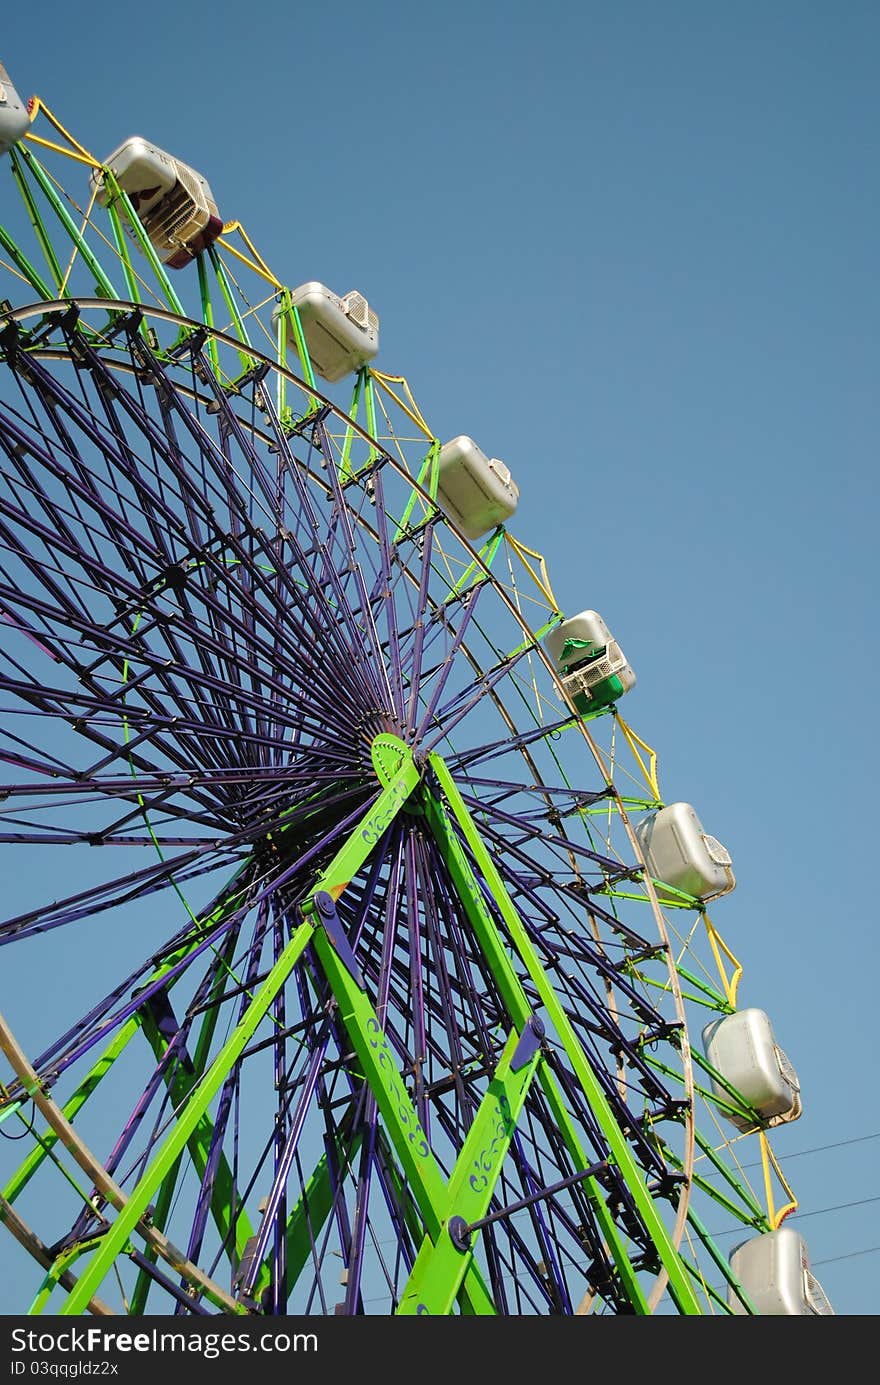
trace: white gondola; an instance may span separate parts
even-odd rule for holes
[[[219,236],[223,224],[207,181],[192,168],[138,136],[131,136],[109,155],[104,164],[130,199],[147,236],[162,262],[172,268],[182,268]],[[104,171],[96,170],[89,177],[98,202],[106,207],[110,200],[110,191]]]
[[[811,1273],[809,1257],[804,1239],[792,1228],[784,1226],[774,1231],[754,1237],[735,1248],[730,1257],[731,1269],[758,1315],[834,1315],[834,1311],[822,1287]],[[743,1316],[749,1312],[732,1286],[728,1286],[728,1304],[734,1314]]]
[[[438,480],[437,503],[471,541],[479,539],[510,519],[517,509],[520,492],[506,464],[496,458],[489,458],[469,436],[459,435],[441,446],[437,462]]]
[[[379,319],[363,296],[355,289],[340,297],[318,281],[308,281],[291,292],[291,303],[296,308],[312,367],[320,377],[330,382],[336,382],[364,367],[379,353]],[[297,351],[296,333],[289,314],[285,314],[285,332],[288,351]],[[282,310],[276,307],[272,319],[277,322]]]
[[[11,82],[4,66],[0,62],[0,154],[6,153],[22,138],[30,123],[28,111]]]
[[[689,803],[678,802],[668,805],[641,821],[635,830],[644,855],[648,873],[653,879],[704,902],[721,896],[733,890],[736,884],[730,855],[717,839],[705,832],[693,807]],[[675,898],[658,885],[658,896],[667,899]]]
[[[705,1054],[709,1063],[745,1100],[759,1114],[761,1127],[769,1127],[798,1119],[802,1112],[799,1080],[792,1065],[777,1043],[770,1019],[764,1010],[748,1007],[713,1022],[704,1028],[702,1037]],[[756,1129],[755,1120],[729,1112],[723,1113],[741,1131]],[[730,1103],[735,1100],[727,1089],[712,1077],[712,1087],[719,1099]]]
[[[616,701],[636,684],[636,675],[604,620],[595,610],[587,609],[565,620],[547,635],[544,642],[546,650],[560,677],[564,688],[579,711],[586,713]]]

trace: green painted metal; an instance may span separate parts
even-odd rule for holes
[[[615,801],[628,811],[633,810],[656,810],[664,806],[661,800],[654,798],[643,798],[627,795],[615,794]]]
[[[316,931],[318,920],[313,904],[314,893],[326,891],[336,898],[364,863],[417,784],[420,773],[409,756],[399,775],[384,789],[320,877],[312,892],[311,911],[306,913],[274,966],[259,988],[239,1024],[234,1029],[191,1096],[188,1103],[101,1242],[100,1248],[60,1312],[72,1316],[81,1314],[123,1248],[154,1195],[172,1169],[233,1066],[238,1060]]]
[[[367,367],[363,367],[359,373],[363,374],[365,385],[364,391],[366,418],[366,429],[371,439],[376,436],[375,390],[372,377]],[[368,452],[367,465],[371,464],[379,454],[378,450],[371,443]]]
[[[411,751],[406,747],[406,757],[399,772],[388,784],[326,869],[321,873],[310,894],[310,901],[318,891],[326,891],[336,900],[355,875],[420,782],[420,772],[413,761]],[[311,909],[313,902],[306,902],[303,909]]]
[[[52,301],[53,295],[52,291],[4,228],[0,225],[0,244],[13,261],[21,273],[36,291],[41,301]]]
[[[696,1132],[696,1142],[702,1152],[713,1165],[732,1190],[738,1201],[725,1197],[716,1184],[700,1174],[694,1174],[694,1183],[696,1187],[710,1196],[722,1211],[726,1211],[744,1225],[754,1227],[757,1231],[768,1232],[772,1229],[766,1212],[750,1191],[737,1180],[723,1163],[709,1141],[700,1132]],[[743,1212],[744,1207],[750,1210],[752,1214],[751,1218],[744,1217]]]
[[[131,254],[130,243],[122,224],[123,215],[128,223],[139,247],[147,259],[162,288],[169,306],[182,315],[182,306],[171,285],[163,266],[145,232],[131,200],[121,188],[114,174],[108,169],[103,169],[104,187],[108,195],[106,208],[112,227],[115,247],[122,266],[130,301],[137,303],[142,301],[138,274]],[[145,324],[140,328],[146,337],[148,330]]]
[[[221,1153],[211,1187],[211,1212],[223,1245],[230,1251],[234,1245],[237,1258],[241,1257],[253,1231],[244,1206],[235,1206],[235,1182],[225,1156]],[[212,997],[213,1004],[205,1013],[190,1070],[177,1063],[165,1071],[165,1081],[174,1110],[181,1108],[204,1073],[219,1018],[219,998],[229,974],[224,968],[215,980]],[[201,1182],[207,1166],[213,1127],[206,1113],[188,1140],[187,1145],[196,1175]],[[182,1154],[172,1166],[158,1193],[152,1221],[155,1227],[164,1231],[173,1201],[175,1189],[183,1166]],[[142,1016],[143,1031],[158,1060],[162,1060],[168,1047],[149,1009],[145,1007]],[[141,1269],[136,1280],[131,1309],[132,1313],[143,1312],[152,1282],[146,1271]],[[159,1258],[154,1249],[148,1245],[143,1253],[154,1262]],[[228,958],[232,949],[232,943],[225,952]]]
[[[154,1206],[153,1223],[159,1230],[164,1231],[171,1213],[179,1179],[183,1166],[183,1155],[179,1155],[156,1195]],[[155,1282],[144,1269],[140,1268],[135,1282],[130,1305],[130,1314],[141,1315],[145,1312],[149,1293]],[[158,1263],[158,1253],[148,1244],[143,1251],[144,1256],[153,1263]]]
[[[284,288],[280,291],[277,324],[277,347],[279,363],[282,369],[278,379],[278,415],[283,427],[290,427],[294,420],[286,402],[286,381],[282,373],[287,367],[287,324],[291,329],[304,378],[311,391],[316,389],[315,377],[298,309],[293,303],[290,289]],[[313,395],[309,396],[309,410],[317,410],[320,401]]]
[[[505,531],[503,526],[499,526],[479,550],[480,562],[472,561],[465,569],[461,576],[451,587],[444,599],[445,603],[457,600],[466,589],[486,580],[486,569],[490,568],[503,541]]]
[[[27,149],[22,147],[20,153],[72,242],[95,278],[99,296],[118,301],[119,296],[113,285],[74,222],[41,165]]]
[[[679,963],[676,966],[677,974],[709,998],[708,1002],[695,996],[690,998],[703,1005],[714,1010],[720,1010],[723,1014],[735,1013],[735,1007],[731,1005],[723,993],[695,975]]]
[[[137,1012],[126,1021],[62,1108],[65,1117],[72,1121],[141,1027],[141,1014]],[[202,922],[195,920],[197,930],[171,954],[150,976],[145,983],[146,988],[158,981],[202,941],[206,932],[240,902],[242,895],[240,891],[229,897]],[[47,1129],[39,1139],[39,1146],[28,1155],[2,1192],[7,1201],[14,1203],[58,1140],[55,1130]],[[226,888],[230,889],[246,868],[243,864],[231,877]]]
[[[191,1074],[179,1066],[165,1073],[166,1084],[174,1109],[180,1108],[205,1070],[219,1017],[218,1008],[210,1008],[205,1014],[193,1058]],[[225,1156],[221,1155],[212,1188],[211,1212],[224,1246],[231,1247],[233,1240],[230,1234],[234,1196],[234,1181]],[[183,1169],[182,1153],[170,1169],[156,1196],[152,1223],[158,1230],[164,1230],[172,1207],[178,1180]],[[201,1181],[207,1164],[212,1128],[209,1118],[205,1114],[187,1144],[197,1176]],[[145,1035],[158,1059],[163,1057],[168,1048],[146,1006],[139,1014]],[[142,1268],[138,1273],[130,1308],[132,1314],[143,1313],[153,1281]],[[239,1258],[253,1231],[244,1206],[236,1208],[234,1245]],[[216,1002],[231,973],[225,964],[214,982],[212,998]],[[155,1263],[158,1259],[157,1252],[148,1244],[144,1251],[145,1257]],[[233,936],[226,945],[224,963],[231,957],[235,941]]]
[[[351,450],[355,435],[353,424],[356,423],[364,378],[364,371],[359,371],[356,375],[349,415],[351,422],[347,424],[339,465],[339,475],[341,480],[345,482],[353,478],[354,474],[351,464]]]
[[[268,1011],[277,993],[313,936],[315,925],[307,920],[299,926],[255,996],[242,1019],[222,1048],[177,1121],[103,1239],[93,1260],[60,1310],[63,1315],[78,1316],[103,1280],[147,1209],[155,1192],[170,1172],[230,1070],[238,1060],[259,1024]]]
[[[112,232],[114,244],[121,263],[127,288],[127,296],[130,301],[136,303],[141,303],[140,286],[129,254],[121,218],[115,203],[111,202],[108,206],[107,210]],[[142,335],[146,338],[148,329],[144,322],[140,329]]]
[[[121,187],[112,171],[108,168],[103,169],[104,186],[108,193],[108,206],[119,207],[131,227],[134,239],[150,266],[172,311],[185,316],[182,303],[173,287],[167,272],[144,228],[129,196]],[[124,248],[122,253],[124,261],[131,263],[128,251]]]
[[[697,1130],[695,1134],[695,1141],[702,1153],[726,1182],[740,1200],[738,1203],[725,1196],[716,1184],[696,1171],[692,1176],[694,1187],[710,1196],[720,1209],[727,1212],[744,1225],[753,1226],[762,1231],[767,1231],[771,1229],[766,1213],[748,1190],[738,1181],[724,1164],[710,1142]],[[682,1169],[680,1157],[671,1149],[662,1144],[666,1158],[676,1168]],[[747,1208],[752,1216],[743,1216],[743,1207]]]
[[[727,1283],[736,1288],[744,1306],[751,1315],[756,1313],[753,1303],[732,1272],[729,1262],[721,1253],[707,1229],[695,1211],[690,1207],[687,1219]],[[731,1311],[725,1301],[713,1293],[710,1287],[701,1281],[706,1291],[729,1312]]]
[[[0,1082],[0,1098],[5,1103],[0,1109],[0,1125],[13,1116],[19,1113],[27,1104],[26,1099],[10,1099],[7,1089]]]
[[[143,1014],[139,1011],[127,1021],[63,1107],[63,1116],[72,1121],[132,1039],[141,1030]],[[88,1196],[76,1183],[63,1165],[55,1159],[52,1151],[59,1138],[57,1132],[49,1128],[41,1135],[34,1133],[37,1144],[21,1165],[3,1191],[3,1197],[11,1204],[19,1197],[46,1157],[52,1159],[66,1179],[71,1182],[84,1203],[89,1201]],[[163,1186],[158,1196],[154,1224],[161,1229],[164,1225],[173,1192],[173,1179],[168,1190]],[[200,934],[192,939],[186,947],[180,948],[149,980],[157,980],[200,941]],[[212,914],[207,923],[216,922],[223,912],[222,908]],[[136,1286],[135,1297],[146,1291],[143,1286]],[[233,904],[240,896],[233,896]],[[134,1306],[132,1312],[140,1311]],[[173,978],[168,988],[175,983]]]
[[[317,388],[314,371],[308,349],[300,315],[297,307],[288,298],[288,314],[293,330],[296,347],[306,383],[313,389]],[[310,402],[310,406],[316,409],[319,401],[313,397]]]
[[[510,1036],[465,1140],[448,1183],[445,1213],[439,1237],[434,1242],[429,1236],[424,1239],[397,1312],[403,1315],[428,1313],[434,1315],[450,1314],[462,1281],[475,1262],[472,1246],[462,1251],[450,1235],[450,1218],[458,1217],[469,1223],[477,1221],[487,1213],[518,1120],[541,1057],[540,1047],[536,1048],[527,1062],[514,1071],[512,1065],[521,1037],[515,1029]]]
[[[134,1036],[143,1028],[150,1039],[149,1018],[140,1010],[126,1022],[63,1108],[63,1113],[71,1122]],[[19,1196],[46,1157],[51,1158],[85,1203],[89,1201],[88,1195],[77,1184],[65,1167],[55,1159],[51,1150],[60,1138],[54,1130],[48,1129],[43,1136],[35,1135],[38,1144],[16,1172],[3,1194],[10,1203]],[[240,892],[232,895],[199,926],[199,931],[186,943],[177,949],[151,977],[147,985],[165,974],[203,939],[205,930],[219,921],[242,898]],[[181,1164],[180,1158],[159,1191],[152,1223],[159,1229],[164,1228]],[[217,1016],[208,1011],[194,1059],[197,1072],[203,1072]],[[142,1270],[136,1283],[130,1311],[135,1314],[143,1310],[150,1281]],[[222,1233],[225,1220],[218,1191],[211,1207]],[[242,1211],[241,1224],[241,1240],[251,1233],[249,1224]],[[166,1047],[160,1039],[153,1049],[160,1057]],[[242,866],[230,879],[229,888],[246,867]],[[147,1257],[156,1260],[155,1252],[147,1246]],[[62,1264],[57,1270],[56,1279],[65,1270]],[[226,982],[224,972],[217,983]],[[185,1093],[177,1091],[177,1098],[181,1099]],[[171,978],[170,988],[178,978]]]
[[[235,1221],[233,1225],[234,1193],[234,1180],[226,1158],[222,1155],[211,1188],[211,1211],[223,1244],[230,1246],[234,1232],[234,1243],[240,1257],[249,1238],[253,1233],[244,1209],[235,1209]],[[199,1082],[204,1071],[204,1057],[197,1056],[193,1063],[193,1073],[188,1072],[179,1065],[167,1073],[166,1083],[175,1110],[183,1105]],[[206,1169],[213,1128],[213,1124],[205,1113],[186,1142],[197,1177],[201,1180]],[[163,1057],[167,1047],[154,1022],[145,1014],[143,1022],[144,1032],[158,1060]],[[206,1019],[210,1019],[212,1029],[216,1026],[217,1012],[208,1012]]]
[[[214,314],[206,263],[204,254],[199,253],[196,258],[197,269],[204,322],[211,329],[214,325]],[[209,356],[215,373],[219,375],[219,355],[215,338],[211,335],[206,343]]]
[[[735,1087],[714,1068],[702,1054],[694,1049],[693,1055],[695,1063],[729,1093],[730,1100],[726,1100],[713,1089],[697,1088],[700,1094],[724,1116],[733,1115],[751,1122],[756,1129],[762,1128],[764,1123],[760,1114]]]
[[[48,1158],[81,1201],[87,1205],[91,1205],[91,1198],[85,1187],[81,1186],[74,1175],[53,1152],[53,1146],[58,1140],[58,1136],[51,1132],[52,1140],[40,1135],[34,1128],[33,1124],[19,1110],[17,1113],[22,1123],[37,1143],[39,1150],[39,1161]],[[5,1201],[11,1205],[13,1199],[5,1197]],[[29,1088],[29,1093],[33,1095],[35,1088]]]
[[[60,1253],[46,1273],[28,1310],[28,1315],[38,1315],[42,1313],[61,1277],[77,1259],[92,1249],[98,1242],[98,1238],[90,1238],[66,1249]]]
[[[287,366],[287,358],[285,294],[289,303],[289,292],[283,289],[279,297],[279,305],[278,314],[275,320],[276,342],[276,354],[280,369],[276,374],[276,411],[281,428],[289,428],[291,421],[291,413],[287,404],[287,381],[285,373]]]
[[[446,1181],[429,1143],[397,1066],[393,1052],[369,997],[338,955],[327,933],[321,928],[314,933],[314,948],[340,1008],[340,1015],[385,1125],[386,1132],[399,1160],[406,1183],[418,1204],[429,1239],[435,1244],[440,1238],[447,1197]],[[468,1266],[462,1292],[472,1305],[482,1305],[477,1311],[495,1312],[476,1265]]]
[[[699,902],[692,897],[683,895],[676,899],[665,897],[665,892],[672,887],[663,886],[664,892],[663,908],[678,908],[693,911]],[[649,902],[647,893],[639,894],[632,892],[608,888],[604,888],[599,892],[606,898],[613,898],[637,901],[643,904]],[[582,716],[581,720],[590,719]],[[661,882],[655,882],[655,886]]]
[[[440,448],[439,440],[435,439],[431,444],[417,475],[417,484],[428,492],[432,501],[436,501],[438,478],[437,460]],[[407,531],[411,516],[419,496],[419,491],[413,490],[409,498],[392,540],[392,543],[398,543]]]
[[[246,346],[251,346],[245,323],[231,289],[227,273],[217,253],[216,246],[212,244],[208,248],[207,253],[229,312],[232,330],[237,338]],[[255,363],[253,357],[243,350],[238,351],[242,374],[249,372]]]
[[[490,966],[509,1014],[515,1024],[522,1027],[533,1008],[509,959],[506,946],[485,903],[482,892],[456,837],[452,831],[442,803],[426,790],[423,794],[425,818],[432,831],[483,952]],[[606,1203],[604,1191],[593,1177],[585,1180],[585,1189],[602,1233],[636,1313],[645,1314],[650,1310],[621,1236]],[[591,1163],[557,1084],[546,1065],[542,1065],[538,1076],[554,1118],[576,1167],[585,1169]]]
[[[721,1160],[710,1142],[699,1131],[695,1129],[695,1141],[705,1155],[741,1200],[753,1212],[753,1218],[747,1220],[747,1224],[757,1225],[760,1220],[763,1229],[771,1229],[760,1206],[748,1191],[732,1174],[729,1169]],[[744,1220],[742,1216],[742,1208],[724,1198],[715,1186],[695,1174],[694,1184],[715,1198],[718,1203],[740,1220]],[[642,1052],[646,1062],[669,1079],[683,1086],[683,1079],[681,1073],[658,1060],[644,1048]],[[696,1091],[714,1106],[719,1104],[714,1094],[698,1087]],[[672,1151],[666,1150],[667,1157],[680,1168],[680,1162]],[[697,1052],[692,1050],[694,1059],[698,1059]]]
[[[701,1314],[700,1305],[680,1256],[645,1184],[642,1172],[614,1117],[613,1112],[587,1059],[574,1028],[554,991],[531,941],[505,889],[492,857],[482,841],[449,771],[439,755],[432,753],[428,758],[455,817],[474,855],[478,868],[489,886],[505,921],[514,947],[525,966],[604,1133],[612,1156],[624,1178],[654,1243],[669,1280],[670,1291],[675,1295],[683,1313],[690,1315]]]
[[[551,630],[556,622],[554,620],[550,620],[539,626],[533,630],[532,636],[528,642],[530,645],[537,646]],[[524,648],[527,646],[523,645],[519,648]]]
[[[337,954],[329,937],[323,929],[315,932],[314,947],[340,1008],[340,1016],[352,1041],[365,1077],[375,1098],[406,1177],[414,1191],[426,1221],[432,1222],[431,1231],[435,1236],[441,1222],[436,1210],[444,1204],[445,1181],[416,1114],[412,1101],[401,1076],[390,1044],[382,1028],[371,1000]]]
[[[425,1229],[412,1194],[395,1162],[393,1151],[389,1145],[382,1126],[378,1125],[376,1135],[377,1147],[381,1152],[397,1204],[401,1210],[404,1223],[410,1235],[414,1247],[420,1246],[424,1237]],[[496,1314],[494,1303],[481,1279],[473,1278],[468,1284],[468,1295],[459,1295],[459,1305],[462,1316],[492,1316]]]
[[[378,780],[384,787],[388,785],[408,758],[411,758],[411,752],[405,742],[395,735],[388,733],[382,733],[374,737],[371,747],[371,760]]]
[[[72,1121],[139,1028],[139,1020],[133,1017],[119,1032],[62,1108],[65,1117]],[[58,1136],[54,1130],[48,1129],[37,1137],[39,1142],[15,1172],[1,1195],[10,1203],[15,1202],[58,1140]]]
[[[13,175],[33,229],[44,256],[55,286],[55,291],[50,295],[54,298],[59,296],[64,278],[60,264],[47,231],[40,216],[32,193],[23,172],[22,163],[13,149],[10,156]]]

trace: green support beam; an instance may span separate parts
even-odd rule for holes
[[[425,1237],[397,1312],[402,1315],[420,1314],[449,1315],[460,1286],[475,1264],[468,1223],[479,1221],[487,1212],[514,1132],[541,1055],[542,1026],[531,1017],[522,1035],[513,1030],[463,1145],[447,1186],[445,1209],[440,1234],[436,1241]]]
[[[531,1004],[507,954],[506,946],[486,905],[481,890],[449,821],[442,803],[427,791],[423,796],[426,821],[431,829],[484,954],[492,971],[508,1012],[518,1028],[525,1024],[531,1012]],[[650,1311],[639,1280],[629,1257],[626,1246],[606,1203],[604,1191],[593,1176],[584,1180],[584,1187],[603,1237],[635,1311],[645,1315]],[[591,1163],[558,1085],[546,1064],[542,1064],[539,1073],[542,1090],[576,1168],[588,1168]]]
[[[431,767],[472,852],[478,869],[490,888],[503,917],[515,950],[525,967],[606,1138],[610,1153],[625,1180],[669,1278],[670,1289],[684,1315],[700,1315],[701,1307],[686,1269],[644,1181],[643,1173],[615,1118],[614,1113],[585,1054],[577,1034],[542,965],[532,942],[509,897],[491,854],[485,846],[449,771],[439,754],[430,754]]]
[[[70,215],[45,171],[27,148],[21,147],[20,154],[62,225],[70,240],[94,277],[99,296],[111,300],[119,300],[119,295]]]
[[[170,1174],[233,1066],[237,1063],[277,995],[315,935],[319,920],[314,908],[302,920],[252,1000],[246,1012],[217,1055],[149,1165],[103,1238],[91,1262],[61,1309],[62,1315],[79,1316],[82,1312],[124,1248],[159,1187]],[[399,770],[369,808],[318,881],[311,897],[324,890],[336,899],[364,863],[419,781],[420,775],[410,756],[405,756]]]
[[[136,1034],[140,1033],[142,1016],[140,1010],[127,1019],[62,1108],[62,1113],[71,1123]],[[243,896],[240,890],[235,893],[222,892],[221,903],[203,921],[197,921],[192,935],[173,952],[146,980],[143,987],[148,988],[168,973],[204,940],[206,933],[241,902]],[[10,1204],[16,1201],[59,1139],[57,1132],[49,1128],[42,1134],[38,1144],[21,1164],[2,1191],[2,1195]],[[246,869],[242,865],[230,878],[225,890],[229,890]],[[166,987],[169,991],[177,978],[172,978]]]
[[[441,1240],[448,1197],[447,1183],[433,1152],[397,1066],[396,1059],[354,963],[334,926],[335,913],[326,895],[317,896],[325,927],[314,934],[314,948],[340,1009],[341,1017],[378,1108],[408,1185],[418,1205],[431,1243],[436,1245]],[[468,1265],[463,1291],[473,1313],[493,1314],[496,1310],[475,1266]]]

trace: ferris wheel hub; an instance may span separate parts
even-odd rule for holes
[[[406,762],[412,758],[411,748],[396,735],[389,733],[382,733],[374,737],[370,750],[372,763],[377,777],[383,788],[388,786],[400,772]]]

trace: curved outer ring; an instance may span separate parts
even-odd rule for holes
[[[30,304],[0,313],[0,326],[75,310],[139,314],[146,319],[155,319],[176,328],[205,333],[214,341],[263,365],[325,406],[380,454],[383,460],[430,506],[434,504],[428,492],[363,428],[321,392],[264,353],[237,338],[198,321],[161,309],[130,301],[80,297]],[[652,880],[646,869],[639,841],[619,800],[618,810],[636,862],[643,868],[643,879],[658,932],[665,951],[669,985],[681,1034],[681,1057],[686,1105],[684,1151],[682,1166],[684,1181],[678,1201],[676,1218],[669,1235],[676,1250],[679,1246],[685,1229],[694,1168],[695,1134],[693,1065],[680,982],[673,960],[669,935]],[[568,706],[607,786],[614,785],[604,758],[564,688],[554,666],[515,605],[472,544],[449,517],[444,515],[444,521],[500,598],[526,638],[533,642],[533,653],[537,653],[565,705]],[[662,1268],[647,1300],[653,1312],[668,1282],[668,1272]],[[516,729],[492,689],[490,693],[510,730]],[[49,350],[39,353],[51,358],[66,359],[66,353]],[[62,1132],[54,1123],[50,1110],[45,1117],[60,1136]],[[541,784],[533,765],[529,762],[539,788]]]

